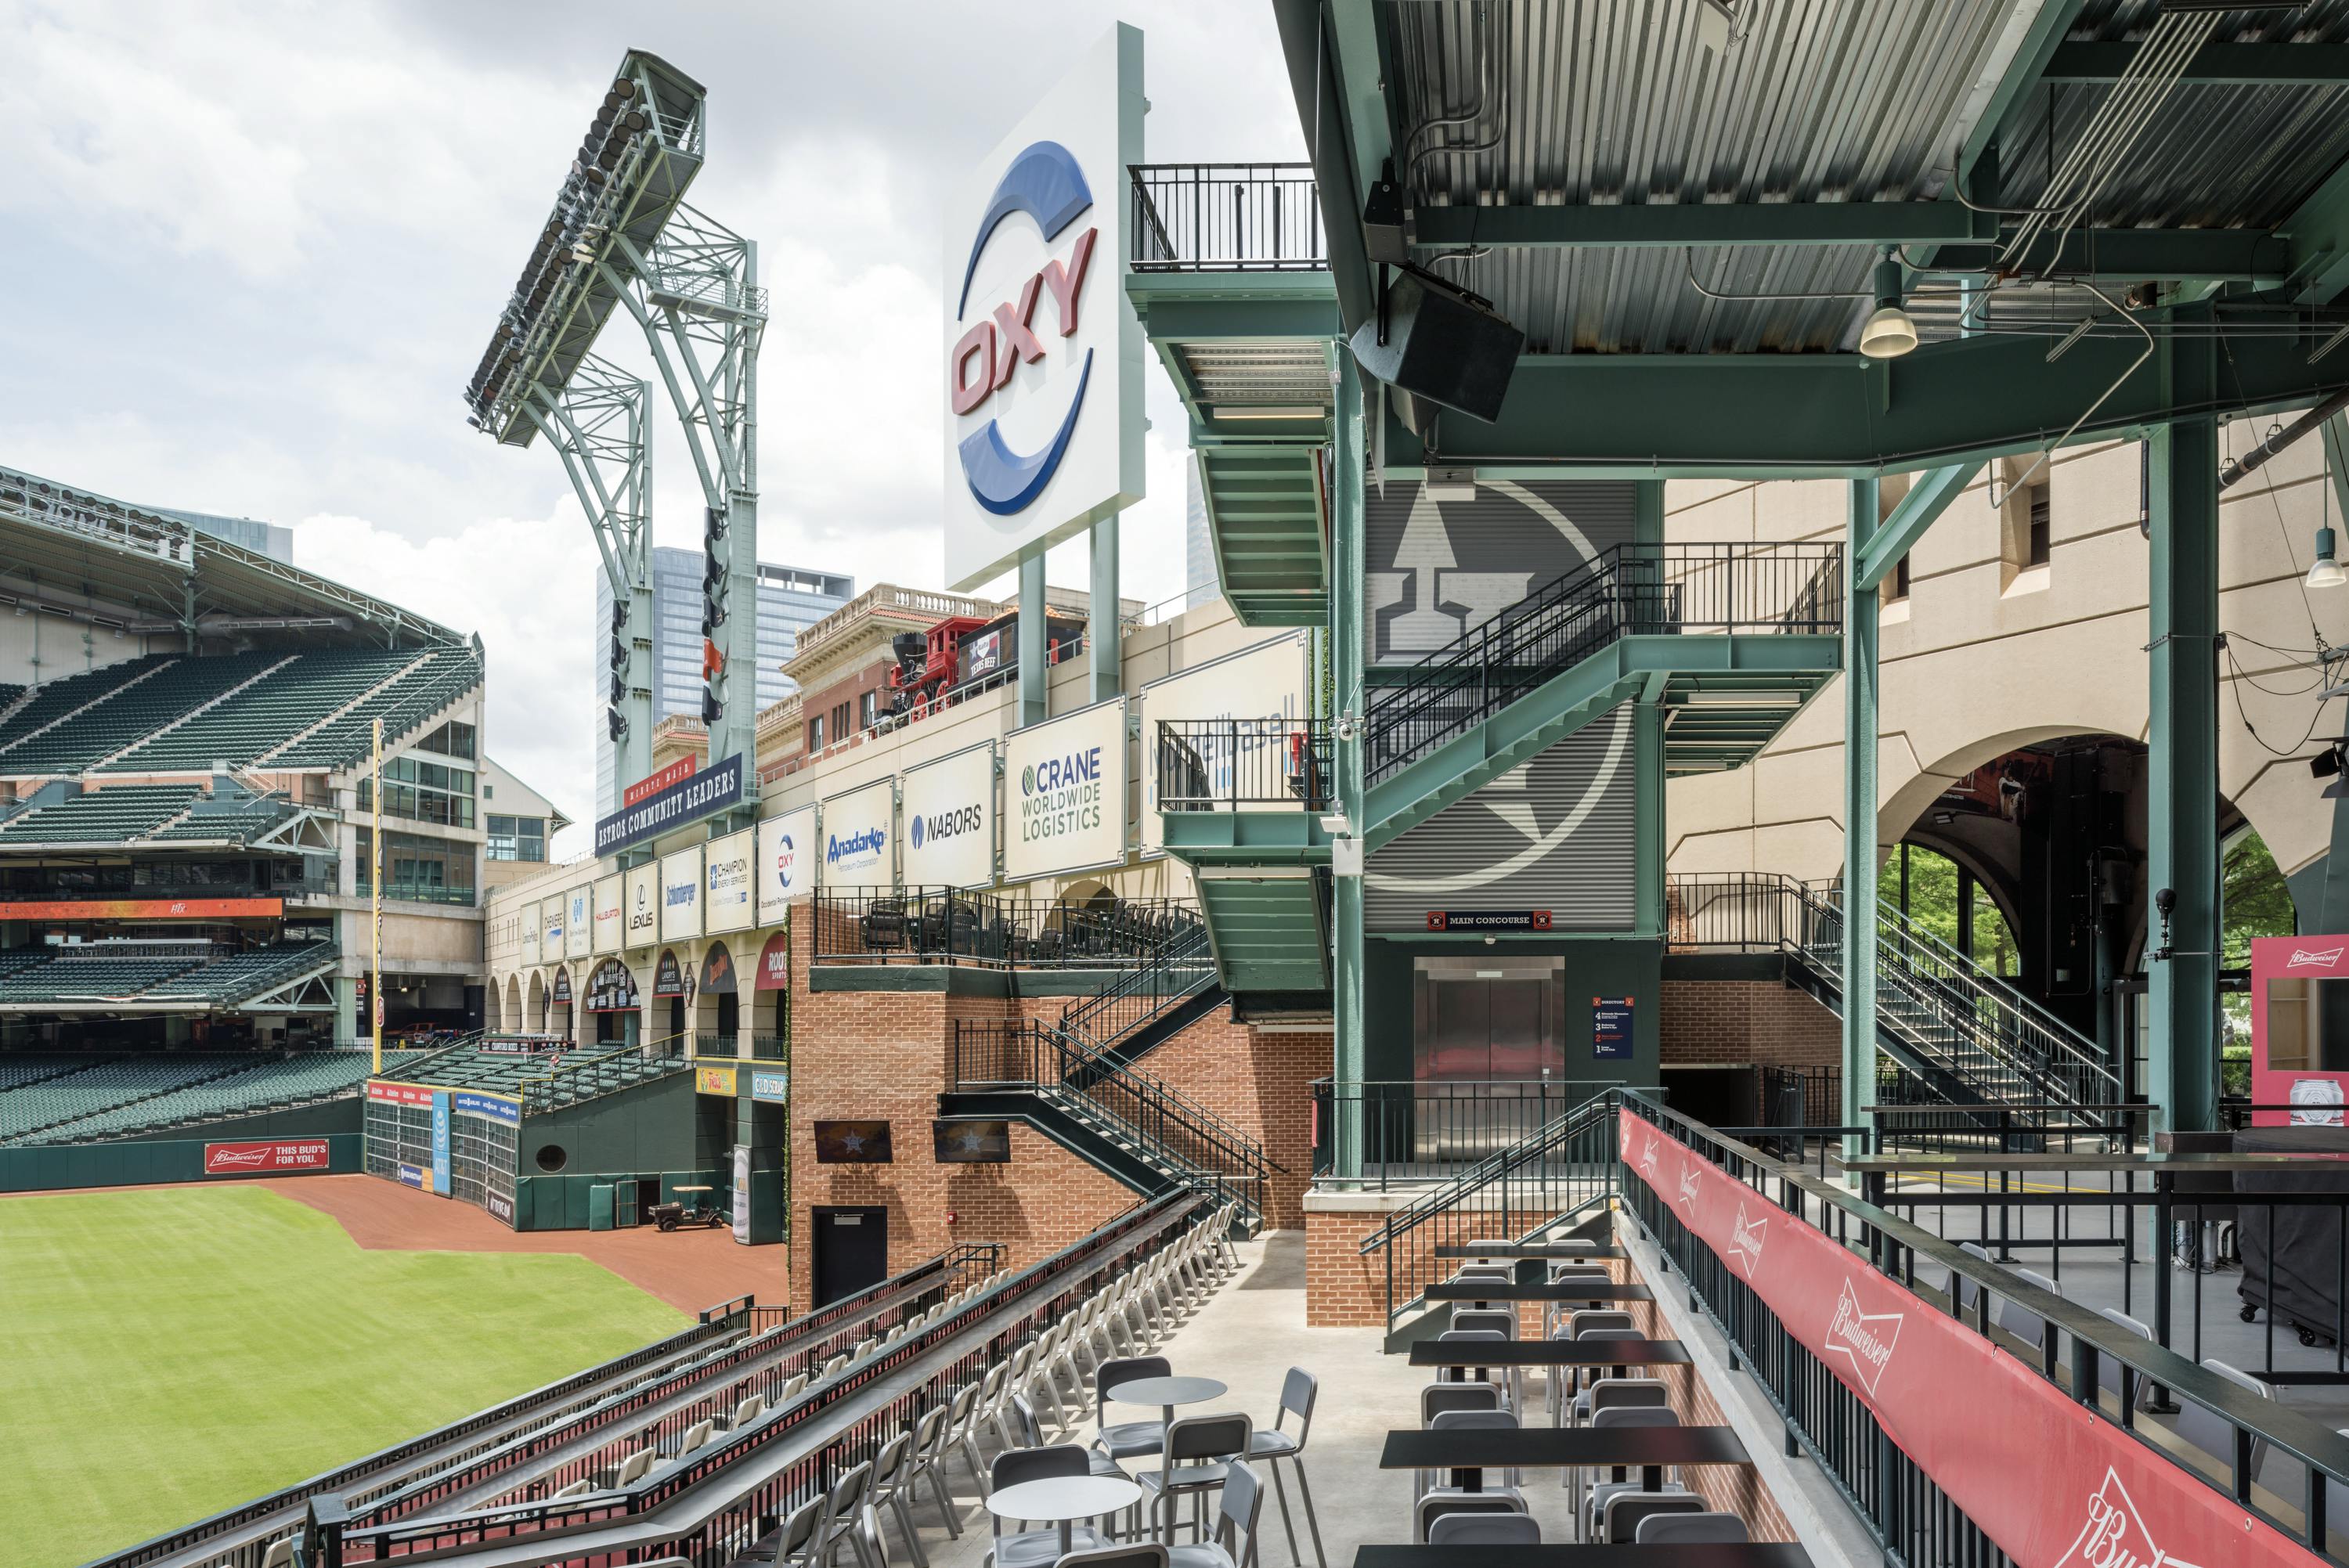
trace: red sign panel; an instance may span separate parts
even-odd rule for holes
[[[0,920],[192,919],[236,917],[281,917],[285,902],[279,898],[229,898],[225,899],[147,899],[92,901],[51,901],[0,903]]]
[[[622,806],[631,806],[690,776],[698,769],[697,757],[688,756],[676,760],[624,789]]]
[[[322,1139],[256,1142],[208,1142],[204,1148],[204,1174],[208,1176],[326,1171],[330,1164],[329,1144]]]
[[[2022,1568],[2123,1568],[2308,1564],[2316,1561],[2306,1550],[2111,1422],[2098,1417],[1962,1323],[1928,1305],[1823,1233],[1628,1110],[1619,1117],[1623,1161],[1776,1313],[1788,1332],[1815,1353],[1870,1409],[1885,1431]]]
[[[790,956],[787,933],[779,932],[770,936],[761,953],[756,971],[755,988],[761,991],[788,990],[790,986]]]
[[[367,1086],[367,1099],[380,1102],[398,1105],[430,1106],[434,1090],[427,1087],[371,1079]]]

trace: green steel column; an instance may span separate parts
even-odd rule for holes
[[[1878,590],[1860,586],[1860,559],[1879,521],[1879,482],[1872,477],[1850,480],[1845,562],[1847,593],[1843,676],[1846,723],[1844,785],[1842,1118],[1847,1128],[1862,1125],[1861,1107],[1873,1099],[1877,1050],[1877,894],[1878,680]]]
[[[1040,551],[1021,561],[1019,573],[1017,652],[1021,727],[1040,722],[1048,717],[1049,672],[1046,664],[1047,615],[1045,588],[1045,557]]]
[[[359,1011],[357,1000],[357,977],[349,975],[337,975],[333,982],[336,1016],[334,1037],[337,1043],[347,1043],[359,1039]]]
[[[2152,890],[2171,889],[2177,900],[2168,939],[2175,957],[2148,964],[2150,1021],[2147,1092],[2167,1130],[2206,1130],[2215,1126],[2218,1071],[2218,677],[2219,583],[2216,424],[2202,418],[2158,428],[2151,440],[2149,614],[2149,881]],[[2210,356],[2207,344],[2173,346],[2174,374],[2182,386]],[[2162,944],[2158,913],[2151,916],[2148,947]]]
[[[1665,710],[1661,702],[1662,679],[1651,680],[1643,699],[1633,707],[1637,801],[1635,808],[1635,929],[1642,935],[1661,935],[1665,923],[1665,867],[1667,852],[1665,820]],[[1637,481],[1633,537],[1636,544],[1661,545],[1663,542],[1663,482],[1660,480]]]
[[[1093,524],[1090,531],[1091,603],[1087,637],[1090,675],[1090,701],[1100,702],[1117,696],[1122,689],[1122,624],[1120,606],[1119,517],[1114,514]]]
[[[1353,830],[1361,830],[1365,793],[1360,727],[1367,695],[1363,683],[1364,494],[1362,401],[1359,374],[1350,354],[1340,351],[1333,423],[1331,509],[1330,656],[1333,707],[1354,721],[1336,742],[1337,789],[1340,807]],[[1340,1083],[1359,1082],[1365,1077],[1362,877],[1333,878],[1333,1076]],[[1333,1174],[1359,1176],[1363,1161],[1361,1106],[1340,1101],[1333,1107]]]

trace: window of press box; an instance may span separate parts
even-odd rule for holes
[[[477,729],[473,724],[451,720],[442,725],[416,743],[417,748],[471,760],[476,758]]]
[[[471,844],[387,830],[385,836],[385,890],[386,897],[419,899],[430,902],[471,903],[474,885],[474,850]],[[356,830],[355,892],[371,892],[373,863],[372,828],[363,825]]]
[[[492,814],[487,817],[486,851],[488,859],[499,861],[543,862],[546,858],[546,818]]]
[[[384,813],[437,824],[471,828],[474,825],[475,774],[471,770],[404,754],[384,764]],[[363,810],[373,810],[373,779],[363,776],[358,784],[358,807]]]

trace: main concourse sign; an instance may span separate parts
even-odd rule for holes
[[[946,578],[954,590],[968,590],[1143,499],[1143,332],[1125,291],[1133,205],[1126,170],[1143,160],[1142,33],[1123,23],[1111,28],[981,162],[947,207],[944,336],[947,425]]]

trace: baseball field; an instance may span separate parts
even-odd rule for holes
[[[13,1439],[0,1479],[0,1568],[67,1568],[309,1476],[679,1329],[689,1318],[586,1259],[570,1253],[364,1250],[327,1214],[254,1186],[52,1194],[0,1200],[0,1411]]]

